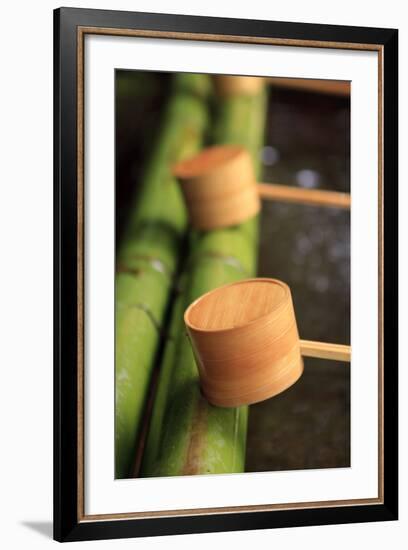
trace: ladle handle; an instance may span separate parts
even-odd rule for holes
[[[311,357],[323,359],[341,361],[346,362],[350,362],[351,358],[351,346],[345,345],[305,340],[300,340],[300,344],[301,354],[306,357]]]
[[[266,79],[269,84],[279,87],[312,92],[348,97],[350,93],[350,86],[349,82],[343,81],[337,81],[313,79],[274,77],[270,77]]]
[[[257,183],[259,196],[263,199],[306,204],[321,206],[325,206],[349,209],[351,205],[351,199],[350,194],[332,191],[312,189],[299,188],[285,185],[268,183]]]

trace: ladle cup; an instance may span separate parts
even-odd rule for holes
[[[198,367],[202,392],[210,403],[224,407],[232,407],[259,402],[278,394],[293,385],[303,373],[303,362],[301,354],[299,337],[290,290],[286,284],[275,279],[257,278],[240,281],[220,287],[203,295],[187,308],[184,318]]]

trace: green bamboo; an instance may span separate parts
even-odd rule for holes
[[[179,258],[180,249],[186,229],[187,219],[184,203],[177,183],[170,173],[170,165],[195,153],[201,145],[208,120],[208,100],[209,80],[205,75],[180,74],[174,78],[174,86],[155,147],[144,173],[142,189],[135,201],[117,256],[115,311],[115,386],[116,401],[115,412],[115,475],[120,478],[128,476],[133,459],[147,394],[160,336],[160,332]]]
[[[222,408],[211,406],[200,394],[197,368],[184,327],[183,312],[191,302],[205,292],[221,285],[254,275],[256,270],[258,229],[258,219],[254,218],[246,223],[230,228],[203,233],[192,233],[190,240],[191,252],[180,283],[181,291],[174,308],[169,337],[166,346],[142,464],[142,476],[163,476],[243,472],[245,463],[245,457],[248,407]],[[256,170],[259,174],[259,152],[263,138],[266,109],[266,98],[264,92],[254,97],[235,96],[219,101],[213,141],[217,143],[235,143],[245,145],[251,153]]]

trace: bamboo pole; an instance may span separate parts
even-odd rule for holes
[[[142,476],[165,476],[240,472],[244,471],[248,407],[222,408],[212,406],[201,396],[197,368],[184,326],[183,312],[192,301],[205,292],[226,283],[245,278],[254,274],[256,267],[258,220],[254,218],[238,226],[201,233],[191,233],[190,254],[181,283],[181,290],[174,312],[159,380],[142,466]],[[263,90],[252,96],[242,94],[225,97],[218,102],[218,112],[214,138],[215,143],[233,143],[242,144],[250,150],[254,163],[259,172],[259,151],[263,137],[266,112],[266,98]]]
[[[178,263],[179,253],[187,222],[185,208],[177,183],[169,172],[171,164],[195,153],[200,146],[207,123],[207,96],[209,81],[205,75],[180,74],[175,77],[174,86],[154,150],[145,170],[142,189],[131,211],[129,222],[117,255],[115,307],[115,474],[119,478],[128,476],[133,459],[152,371],[159,341],[161,328],[173,279]]]

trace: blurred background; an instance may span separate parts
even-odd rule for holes
[[[345,344],[350,344],[350,214],[348,210],[264,201],[262,208],[258,276],[282,279],[291,287],[301,338]],[[246,471],[265,471],[312,468],[346,467],[350,465],[350,366],[345,363],[305,358],[305,373],[294,386],[276,397],[250,407],[246,462]],[[270,86],[268,111],[264,144],[259,151],[263,172],[262,181],[318,189],[350,192],[350,93],[323,93],[305,89],[296,89],[289,83]],[[169,90],[171,75],[167,73],[116,71],[116,238],[119,243],[129,208],[154,140]]]

